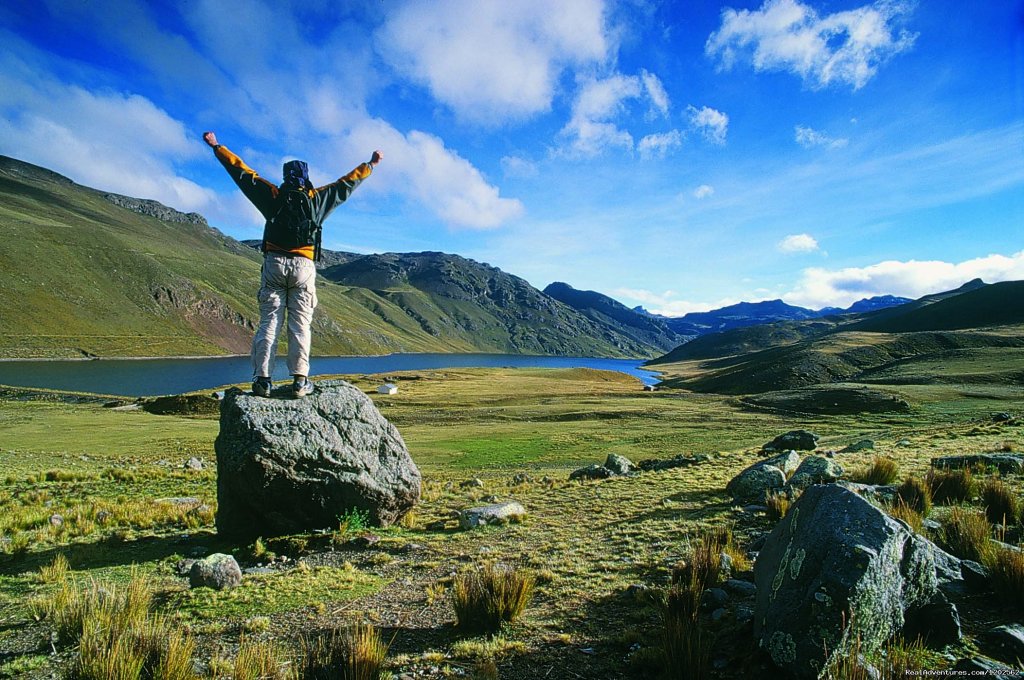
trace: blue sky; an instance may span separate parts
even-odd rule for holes
[[[361,253],[439,250],[490,263],[542,287],[556,279],[671,315],[775,297],[804,306],[844,305],[877,293],[921,296],[979,276],[990,282],[1024,277],[1024,3],[1014,0],[967,3],[950,0],[662,2],[651,0],[496,0],[240,2],[209,0],[170,2],[46,0],[0,5],[0,152],[56,170],[85,185],[161,201],[179,209],[204,213],[213,225],[238,238],[259,238],[261,223],[199,138],[208,128],[256,169],[276,182],[284,159],[307,159],[314,179],[326,184],[382,148],[385,161],[326,224],[325,245]]]

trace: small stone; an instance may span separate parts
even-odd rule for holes
[[[484,482],[478,478],[472,478],[464,481],[459,484],[460,488],[481,488],[484,486]]]
[[[729,601],[729,595],[724,589],[715,587],[705,590],[701,596],[702,607],[706,610],[713,610],[723,607]]]
[[[196,471],[200,471],[204,469],[204,465],[202,461],[195,457],[191,457],[183,463],[183,468],[186,469]]]
[[[189,573],[190,587],[194,588],[201,587],[207,587],[219,590],[223,590],[236,587],[241,584],[242,574],[241,569],[233,556],[221,553],[214,553],[206,558],[193,563]]]
[[[502,524],[513,521],[518,521],[526,516],[526,509],[518,502],[511,501],[505,503],[471,508],[461,511],[459,518],[459,524],[462,529],[470,529],[491,524]]]
[[[529,474],[523,473],[518,473],[512,477],[511,484],[514,486],[530,483],[534,480],[532,478]]]
[[[428,523],[424,528],[429,531],[442,531],[446,529],[447,525],[447,520],[438,520]]]
[[[56,528],[62,527],[64,523],[64,518],[59,514],[54,514],[50,516],[49,521],[50,525]]]
[[[592,464],[578,469],[570,473],[569,480],[598,479],[606,479],[612,476],[612,471],[601,465]]]
[[[747,598],[754,597],[757,592],[757,588],[755,584],[747,581],[736,579],[727,579],[723,585],[728,592],[740,598]]]
[[[838,453],[852,453],[867,450],[873,450],[875,447],[875,442],[870,439],[861,439],[840,450]]]
[[[612,453],[608,455],[604,467],[611,471],[615,475],[625,475],[634,470],[636,467],[631,460],[621,455]]]

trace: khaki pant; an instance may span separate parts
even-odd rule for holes
[[[315,285],[316,271],[314,261],[302,256],[289,257],[281,254],[270,252],[265,255],[261,277],[261,285],[258,295],[260,311],[260,323],[252,344],[253,377],[272,376],[278,336],[287,311],[288,341],[288,368],[290,374],[308,376],[312,316],[317,303]]]

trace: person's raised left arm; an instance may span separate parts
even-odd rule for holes
[[[369,161],[361,164],[349,173],[330,184],[314,189],[314,194],[317,199],[317,207],[320,221],[326,218],[331,211],[346,200],[361,182],[372,174],[374,167],[382,161],[383,155],[380,150],[374,150]]]

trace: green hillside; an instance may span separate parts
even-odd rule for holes
[[[215,355],[247,352],[258,313],[255,297],[260,265],[258,254],[209,227],[201,216],[181,214],[150,202],[107,196],[43,169],[5,157],[0,159],[0,267],[5,274],[0,278],[0,357],[35,357]],[[314,350],[322,354],[355,354],[400,351],[451,351],[452,345],[428,334],[383,300],[372,300],[382,311],[376,315],[360,295],[350,295],[345,288],[325,282],[318,291],[320,302]],[[155,204],[166,219],[145,215]],[[381,315],[392,317],[393,323],[383,323]]]
[[[875,315],[848,326],[848,330],[878,332],[908,332],[938,330],[953,330],[999,326],[1024,323],[1024,281],[1008,281],[974,288],[968,291],[942,298],[928,304],[912,307],[907,304],[908,309],[896,308],[885,310],[888,314]]]
[[[37,166],[0,156],[0,308],[0,358],[180,356],[248,353],[258,313],[255,296],[260,270],[260,253],[210,227],[201,215],[181,213],[155,202],[99,192]],[[314,354],[379,354],[395,352],[496,352],[624,357],[652,356],[663,349],[633,337],[611,319],[606,323],[590,319],[502,270],[443,252],[365,256],[327,252],[318,282],[319,307],[314,320]]]

